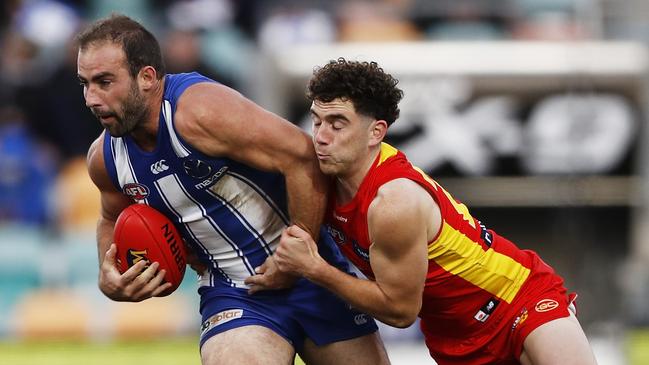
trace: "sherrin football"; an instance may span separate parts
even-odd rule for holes
[[[119,215],[114,228],[114,241],[117,247],[117,260],[118,268],[122,273],[141,260],[146,260],[150,263],[159,262],[159,270],[166,269],[165,280],[173,285],[160,295],[165,296],[171,294],[180,284],[184,276],[186,264],[186,256],[183,240],[172,222],[165,216],[155,209],[145,204],[133,204],[124,209]]]

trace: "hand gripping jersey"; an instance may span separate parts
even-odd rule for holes
[[[289,223],[283,175],[260,171],[226,158],[215,158],[204,155],[185,141],[175,131],[173,117],[178,99],[186,88],[198,82],[214,82],[196,73],[185,74],[166,75],[162,109],[159,124],[156,149],[151,152],[142,151],[129,135],[119,138],[110,136],[107,131],[104,137],[104,157],[107,170],[117,188],[136,202],[148,204],[162,212],[176,224],[183,237],[205,263],[211,267],[210,273],[202,278],[201,285],[212,285],[216,279],[233,287],[247,287],[242,281],[247,277],[254,274],[254,268],[262,264],[275,248],[282,230]]]
[[[452,358],[466,356],[457,363],[472,363],[471,354],[493,339],[497,331],[510,328],[522,309],[521,305],[526,297],[538,296],[549,287],[565,292],[562,286],[562,281],[534,252],[520,249],[508,240],[498,235],[472,216],[466,206],[456,200],[436,182],[419,169],[411,165],[404,154],[384,142],[379,155],[361,184],[353,200],[343,206],[331,203],[326,219],[329,230],[343,252],[369,279],[373,277],[369,254],[370,244],[367,223],[367,210],[381,185],[394,179],[405,178],[415,181],[425,189],[437,203],[441,211],[442,223],[440,231],[434,240],[428,243],[428,270],[423,297],[423,305],[420,313],[422,329],[432,356],[442,365],[446,357]],[[515,356],[519,355],[523,340],[528,330],[514,350]]]

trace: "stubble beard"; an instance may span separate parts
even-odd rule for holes
[[[112,113],[116,120],[116,123],[111,126],[107,126],[106,128],[111,136],[116,137],[122,137],[128,134],[141,124],[146,121],[150,114],[150,110],[147,106],[145,98],[139,91],[136,85],[132,86],[127,97],[122,106],[122,111],[121,116],[118,112]]]

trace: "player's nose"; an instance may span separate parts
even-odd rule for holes
[[[101,105],[101,100],[98,96],[97,94],[92,87],[88,87],[84,92],[84,97],[86,106],[90,108],[95,107]]]
[[[327,128],[323,125],[322,125],[314,131],[314,137],[313,137],[316,144],[318,144],[325,145],[330,143],[331,139],[331,135],[328,131],[327,133]]]

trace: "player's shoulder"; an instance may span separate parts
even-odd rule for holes
[[[99,163],[103,163],[103,147],[105,135],[103,131],[91,144],[88,150],[86,158],[88,167],[90,167]]]
[[[377,225],[394,224],[410,220],[416,220],[425,212],[429,211],[436,203],[425,188],[415,181],[405,178],[397,178],[381,185],[378,189],[376,194],[368,208],[368,217],[372,218]]]
[[[106,137],[106,133],[101,133],[92,143],[88,151],[86,160],[88,172],[91,179],[100,190],[112,187],[112,183],[108,174],[108,172],[105,166],[103,145]]]
[[[375,202],[380,205],[395,205],[399,206],[406,205],[414,201],[430,197],[425,188],[415,181],[404,177],[405,178],[397,178],[384,183],[378,189],[373,203]]]
[[[176,125],[180,125],[180,129],[196,127],[202,128],[207,127],[215,127],[211,124],[219,123],[221,121],[226,121],[230,114],[237,110],[237,106],[241,104],[244,98],[239,92],[224,85],[213,82],[198,82],[188,87],[178,99],[175,113]]]

